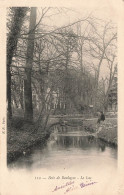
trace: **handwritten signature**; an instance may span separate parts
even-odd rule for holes
[[[99,182],[93,182],[85,183],[83,182],[79,184],[79,186],[75,186],[75,182],[73,181],[69,181],[71,182],[66,182],[66,184],[60,186],[56,186],[52,192],[55,192],[62,189],[66,188],[65,192],[63,193],[65,194],[69,192],[73,191],[79,188],[80,185],[81,189],[82,188],[90,186],[95,184]]]
[[[80,186],[82,188],[86,187],[90,185],[93,185],[99,182],[91,182],[89,183],[81,183]]]
[[[60,186],[56,186],[54,190],[51,192],[54,192],[58,190],[62,189],[70,185],[73,185],[74,183],[74,181],[69,181],[71,182],[66,182],[66,184]]]

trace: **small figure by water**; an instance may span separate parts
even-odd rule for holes
[[[101,111],[98,118],[97,123],[98,124],[100,124],[100,122],[105,120],[105,116],[103,112]]]

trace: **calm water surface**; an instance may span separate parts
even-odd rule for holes
[[[18,169],[20,168],[34,170],[40,169],[44,168],[48,170],[68,170],[72,169],[77,171],[81,169],[95,169],[99,167],[99,169],[103,168],[103,166],[106,170],[111,168],[115,169],[117,165],[117,149],[112,147],[113,146],[108,145],[97,139],[92,137],[93,136],[82,136],[82,132],[80,131],[71,131],[71,128],[70,131],[64,133],[60,133],[56,132],[52,133],[49,139],[44,147],[40,146],[40,145],[36,147],[32,150],[30,154],[26,154],[22,157],[21,157],[15,162],[10,165],[10,168]]]

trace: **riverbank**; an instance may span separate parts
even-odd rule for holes
[[[116,146],[118,145],[117,140],[117,119],[115,118],[106,118],[106,120],[102,123],[99,125],[97,125],[97,119],[93,120],[85,120],[84,123],[84,127],[85,131],[86,131],[95,136],[99,139],[103,140],[104,142],[112,144]]]
[[[49,133],[47,132],[43,132],[41,128],[39,131],[34,131],[35,127],[35,124],[30,124],[25,122],[23,119],[16,118],[13,120],[8,122],[7,135],[7,163],[10,163],[15,160],[19,157],[24,155],[28,155],[35,146],[39,144],[42,144],[43,148],[46,143],[46,141],[49,137]]]
[[[37,131],[33,130],[35,129],[35,124],[30,124],[19,118],[14,118],[13,120],[8,122],[7,142],[7,162],[10,163],[15,160],[22,155],[28,155],[34,147],[38,145],[39,144],[43,146],[45,145],[50,135],[50,132],[46,131],[44,132],[41,128]],[[92,135],[97,137],[97,138],[102,140],[107,143],[113,144],[117,147],[117,119],[113,118],[107,118],[104,123],[97,126],[97,118],[94,119],[90,119],[80,120],[78,121],[78,125],[80,121],[82,132],[85,131],[88,135]],[[72,124],[73,125],[77,124],[77,122],[71,120]]]
[[[97,137],[102,140],[108,143],[112,144],[116,146],[118,145],[117,132],[117,120],[113,119],[110,120],[110,119],[106,121],[100,126],[101,130],[101,131],[98,132]]]

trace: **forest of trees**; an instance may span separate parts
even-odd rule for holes
[[[114,79],[117,72],[117,26],[111,21],[105,21],[92,15],[87,16],[65,26],[52,26],[46,21],[54,15],[59,18],[63,11],[64,12],[69,10],[65,8],[54,8],[48,7],[40,8],[18,7],[8,8],[7,19],[7,99],[8,117],[11,119],[15,109],[21,109],[25,120],[32,121],[36,112],[40,118],[44,115],[47,117],[51,114],[61,114],[78,113],[82,114],[89,111],[90,107],[94,113],[99,110],[107,110],[110,102],[109,98]],[[102,68],[106,71],[107,69],[107,74],[102,74]],[[117,98],[115,98],[115,102],[117,103]]]

